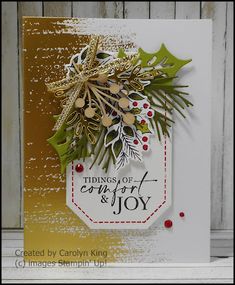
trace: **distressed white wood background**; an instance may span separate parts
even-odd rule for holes
[[[73,2],[2,2],[2,35],[3,39],[2,56],[2,81],[3,85],[2,92],[2,127],[3,145],[2,172],[3,182],[2,186],[3,210],[3,228],[23,228],[22,209],[22,162],[21,158],[22,134],[22,85],[21,80],[22,76],[21,63],[21,16],[63,16],[82,17],[115,18],[190,19],[213,18],[213,66],[212,111],[212,151],[211,155],[212,165],[211,173],[212,177],[211,194],[212,201],[211,206],[211,230],[233,230],[233,217],[232,213],[233,203],[233,101],[233,2],[178,2],[107,2]]]

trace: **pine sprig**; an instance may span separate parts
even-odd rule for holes
[[[173,79],[176,77],[164,77],[164,75],[161,75],[152,80],[150,84],[145,87],[144,91],[146,95],[147,95],[151,105],[155,112],[154,116],[152,120],[156,129],[159,140],[161,141],[161,137],[165,135],[170,136],[169,129],[174,121],[172,117],[173,110],[177,111],[185,119],[185,115],[183,111],[185,107],[189,107],[194,106],[189,100],[185,98],[188,94],[188,93],[182,91],[181,88],[189,87],[182,85],[173,85]]]
[[[128,162],[128,155],[123,151],[122,151],[117,161],[116,160],[116,164],[117,170],[125,166]]]
[[[124,144],[124,147],[130,158],[136,159],[140,161],[141,161],[141,157],[140,153],[136,147],[132,144],[130,139],[125,135],[121,135],[123,136],[121,138]]]

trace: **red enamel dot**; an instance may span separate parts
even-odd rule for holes
[[[143,142],[147,142],[148,141],[148,137],[144,136],[142,139]]]
[[[133,102],[133,106],[135,107],[138,106],[138,102],[134,101],[136,102]]]
[[[145,144],[144,146],[143,144],[143,148],[146,152],[148,149],[148,145]]]
[[[152,112],[150,111],[149,110],[147,114],[150,118],[152,116]]]
[[[138,140],[136,139],[133,141],[136,146],[138,144]]]
[[[82,164],[77,164],[75,168],[75,170],[79,173],[83,172],[84,168]]]
[[[179,215],[180,217],[184,217],[185,215],[185,213],[184,212],[180,212]]]
[[[167,228],[171,228],[173,226],[173,222],[171,220],[167,220],[164,222],[164,226]]]
[[[142,125],[146,123],[145,120],[142,119],[140,123],[142,124]]]
[[[147,103],[144,103],[143,106],[146,110],[149,106]]]

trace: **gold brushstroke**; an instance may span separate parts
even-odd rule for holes
[[[69,250],[79,249],[84,250],[96,249],[108,251],[107,262],[115,262],[128,253],[123,242],[122,234],[118,231],[98,230],[90,230],[66,205],[66,192],[65,179],[60,173],[60,167],[59,160],[55,152],[47,142],[47,138],[52,135],[53,124],[52,115],[60,112],[60,99],[55,97],[46,90],[45,82],[57,81],[66,76],[64,66],[70,59],[72,55],[80,51],[89,43],[89,36],[68,33],[65,29],[65,25],[59,24],[69,20],[65,18],[46,18],[24,17],[23,24],[24,44],[23,48],[24,74],[24,208],[25,212],[24,235],[24,251],[53,249],[58,251],[62,248]],[[55,259],[47,256],[41,257],[28,257],[24,259],[37,260],[58,260],[58,255]],[[77,260],[77,257],[68,257],[67,260]]]

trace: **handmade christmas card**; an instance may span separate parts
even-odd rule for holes
[[[175,262],[197,262],[209,260],[210,214],[210,127],[211,25],[210,21],[160,20],[131,20],[23,17],[24,116],[24,249],[28,253],[24,258],[29,261],[77,262],[81,266],[88,262],[90,266],[102,263]]]

